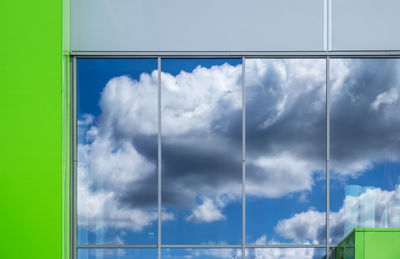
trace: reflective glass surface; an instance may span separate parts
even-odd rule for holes
[[[246,259],[294,259],[292,258],[301,259],[326,259],[326,248],[255,248],[253,249],[246,249]]]
[[[325,175],[326,143],[326,64],[324,59],[246,59],[245,98],[242,94],[242,59],[163,59],[161,93],[162,244],[187,245],[193,244],[222,245],[240,245],[242,234],[242,125],[243,100],[246,111],[246,243],[259,245],[272,244],[325,244],[325,200],[326,182]],[[143,245],[157,244],[158,112],[158,75],[156,59],[77,59],[77,231],[78,245],[93,244]],[[330,162],[330,243],[336,244],[355,227],[378,228],[400,227],[400,118],[398,114],[400,107],[400,61],[396,59],[330,59]],[[224,258],[240,256],[241,249],[164,249],[164,254],[174,258],[189,256]],[[270,258],[272,252],[285,259],[294,251],[304,251],[304,258],[318,258],[320,249],[271,249],[263,249],[259,257],[249,250],[249,258]],[[79,249],[80,258],[105,258],[130,254],[119,249]]]
[[[109,249],[95,249],[79,248],[77,254],[77,259],[157,259],[157,249],[146,248],[144,249],[121,249],[117,248]]]
[[[400,113],[400,61],[396,59],[332,59],[331,64],[331,186],[331,210],[330,215],[331,237],[332,243],[337,243],[355,227],[372,228],[400,227]]]
[[[325,59],[246,59],[246,219],[246,243],[251,244],[274,244],[281,243],[316,244],[325,242],[326,209],[325,202],[326,185],[325,180],[326,138],[326,90]]]
[[[157,244],[157,238],[157,79],[157,59],[77,59],[77,147],[78,155],[77,178],[77,221],[78,229],[77,238],[78,244]]]
[[[163,225],[162,243],[167,244],[241,244],[241,236],[242,164],[242,74],[241,59],[163,59],[162,66],[162,191],[163,210],[162,215]]]
[[[162,249],[162,258],[171,259],[209,259],[241,259],[242,249],[233,249],[231,248],[227,249],[223,248],[209,249],[184,249],[178,248],[180,249]]]

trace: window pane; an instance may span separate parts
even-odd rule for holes
[[[241,182],[242,168],[241,164],[242,156],[242,105],[241,60],[231,59],[169,59],[163,60],[162,69],[162,178],[163,220],[163,244],[241,244],[241,204],[242,186]]]
[[[242,252],[241,249],[235,249],[215,248],[213,249],[162,249],[162,258],[185,259],[189,259],[187,258],[194,259],[240,259],[243,257],[241,256]]]
[[[77,70],[78,166],[77,206],[78,224],[78,244],[157,244],[157,63],[156,59],[78,59]]]
[[[326,259],[326,248],[256,248],[254,249],[246,249],[246,259],[291,259],[295,258],[298,259]]]
[[[246,66],[246,207],[246,242],[250,244],[267,244],[286,243],[309,244],[325,243],[325,199],[326,186],[325,179],[326,140],[326,113],[325,60],[317,59],[246,59]]]
[[[374,228],[400,227],[400,119],[399,115],[400,107],[400,59],[335,59],[331,61],[331,186],[331,207],[330,220],[332,242],[337,243],[355,227]]]
[[[77,259],[157,259],[157,249],[152,249],[148,248],[144,249],[115,249],[117,248],[110,249],[93,249],[79,248],[77,254]]]

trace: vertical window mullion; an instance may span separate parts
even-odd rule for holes
[[[245,259],[246,236],[246,187],[245,189],[246,183],[246,114],[245,83],[245,57],[242,57],[242,258]]]
[[[71,138],[72,142],[71,155],[72,163],[71,170],[71,174],[70,178],[72,187],[70,200],[71,208],[71,218],[70,220],[71,228],[70,238],[72,246],[71,256],[73,259],[77,259],[77,114],[77,93],[76,89],[77,85],[77,66],[76,57],[73,57],[71,63],[72,67],[71,72],[72,70],[71,77],[72,77],[71,84],[72,93],[71,104]]]
[[[161,162],[161,57],[158,57],[158,192],[158,246],[157,244],[158,251],[158,259],[161,259],[161,241],[162,235],[161,231],[162,227],[161,212]]]
[[[329,224],[330,206],[330,154],[330,93],[330,85],[329,81],[330,81],[329,67],[330,59],[328,55],[326,58],[326,238],[327,254],[327,258],[330,258],[330,253],[329,249],[330,239],[329,241],[330,235],[329,228],[330,228]]]

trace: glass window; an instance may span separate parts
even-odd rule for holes
[[[251,249],[246,249],[246,259],[290,259],[294,258],[299,259],[326,259],[326,248],[257,248]]]
[[[257,249],[247,247],[246,258],[289,258],[294,254],[299,258],[317,259],[325,256],[326,249],[320,248],[326,241],[326,160],[327,156],[326,59],[246,59],[244,89],[242,78],[242,59],[162,59],[162,71],[158,71],[158,59],[79,59],[77,61],[77,108],[77,239],[78,259],[135,258],[155,258],[160,250],[166,258],[241,258],[242,232],[243,169],[245,168],[246,212],[246,245],[256,245]],[[355,228],[393,228],[400,227],[400,101],[400,59],[378,58],[341,59],[333,57],[330,61],[329,113],[330,129],[330,244],[338,243]],[[174,245],[174,249],[158,248],[158,190],[159,162],[161,162],[161,239],[162,245]],[[282,245],[282,248],[260,248],[264,245]],[[304,248],[284,247],[286,243]],[[206,245],[211,247],[201,249],[193,245]],[[112,248],[100,245],[119,245]],[[139,249],[128,248],[135,244]],[[162,152],[158,158],[159,144]]]
[[[207,249],[209,248],[195,249],[190,248],[188,249],[162,249],[162,258],[185,259],[189,259],[187,258],[194,259],[242,259],[242,249],[227,248],[223,248]]]
[[[157,244],[157,88],[157,59],[77,59],[77,147],[78,155],[77,178],[77,240],[78,244]]]
[[[246,66],[246,242],[250,244],[274,244],[278,243],[317,244],[325,242],[326,179],[325,174],[326,146],[326,65],[324,59],[246,59]]]
[[[162,63],[162,170],[162,196],[163,208],[162,217],[163,221],[162,242],[166,244],[241,244],[242,214],[242,75],[241,59],[164,59]]]
[[[77,259],[144,259],[157,258],[157,249],[152,249],[148,248],[142,249],[123,249],[119,248],[107,249],[98,249],[100,248],[93,249],[83,248],[79,248],[77,254]]]
[[[400,119],[399,115],[400,107],[400,61],[396,59],[332,59],[331,64],[331,89],[330,93],[331,113],[331,203],[330,221],[332,242],[337,243],[355,227],[372,228],[400,227]]]

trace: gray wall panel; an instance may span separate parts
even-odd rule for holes
[[[71,50],[76,51],[276,51],[313,51],[323,50],[324,40],[324,0],[304,0],[300,1],[292,0],[71,0]]]
[[[400,0],[332,0],[332,50],[400,50],[400,35],[399,31],[400,21]]]

